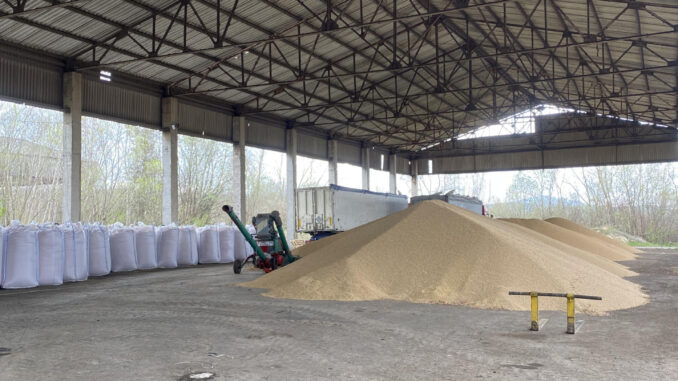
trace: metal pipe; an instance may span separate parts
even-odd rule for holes
[[[265,255],[259,246],[258,246],[253,238],[239,219],[235,213],[232,207],[228,205],[224,205],[222,208],[223,211],[227,213],[234,223],[245,237],[248,242],[255,251],[261,260],[267,260]]]
[[[537,292],[536,294],[537,296],[556,297],[564,297],[566,298],[571,295],[575,298],[581,299],[598,300],[602,300],[602,297],[596,296],[592,296],[576,294],[558,293],[547,293]],[[509,291],[509,295],[517,295],[532,296],[535,292],[523,292]]]

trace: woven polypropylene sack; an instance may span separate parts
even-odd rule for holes
[[[245,237],[239,229],[235,230],[234,254],[235,260],[244,260],[248,256],[247,251],[247,247],[250,246]]]
[[[256,233],[256,228],[253,228],[255,227],[251,225],[247,225],[246,228],[249,233],[252,237],[254,237]],[[247,250],[247,256],[252,255],[254,252],[254,248],[250,245],[248,244],[246,248]]]
[[[219,235],[220,255],[220,263],[230,263],[234,261],[235,257],[234,253],[235,251],[235,228],[231,226],[227,225],[219,225],[218,228]]]
[[[39,228],[38,235],[39,265],[39,285],[59,285],[63,284],[64,265],[64,245],[63,232],[56,226],[53,225],[49,226],[43,226]]]
[[[87,280],[89,273],[89,267],[87,251],[87,236],[85,230],[80,224],[67,224],[62,227],[64,242],[64,264],[63,281],[68,282],[83,281]]]
[[[94,224],[87,227],[88,240],[89,276],[101,276],[108,275],[111,271],[111,261],[109,235],[107,227],[102,225]]]
[[[199,245],[198,246],[198,253],[199,263],[216,263],[220,262],[219,234],[216,226],[206,226],[198,230]]]
[[[116,272],[133,271],[138,269],[136,254],[135,235],[134,228],[114,226],[110,234],[111,271]]]
[[[198,262],[198,245],[197,232],[194,226],[183,226],[179,228],[178,247],[178,251],[177,264],[180,266],[185,266],[196,265]]]
[[[5,243],[7,238],[6,233],[7,233],[7,229],[1,226],[0,227],[0,287],[2,284],[3,280],[5,256],[5,247],[6,247]]]
[[[3,270],[2,288],[27,288],[39,286],[39,262],[38,239],[37,234],[39,229],[35,226],[24,226],[19,225],[9,227],[5,233],[5,254]]]
[[[156,228],[152,226],[141,225],[134,228],[136,245],[136,253],[138,269],[143,269],[145,270],[158,268],[158,253],[156,232]]]
[[[177,266],[179,233],[179,229],[175,226],[163,226],[158,229],[158,267],[163,268],[176,268]]]

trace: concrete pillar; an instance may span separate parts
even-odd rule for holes
[[[333,139],[328,140],[328,170],[329,184],[338,185],[338,160],[337,156],[338,148],[338,141]]]
[[[289,240],[294,239],[297,224],[296,217],[296,201],[295,194],[297,187],[297,165],[296,161],[297,151],[297,130],[293,128],[286,129],[286,183],[285,196],[287,211],[287,216],[285,224],[286,236]]]
[[[169,97],[162,99],[162,164],[163,172],[162,195],[162,222],[164,226],[178,221],[178,102],[177,98]]]
[[[239,116],[233,118],[233,134],[234,138],[233,151],[233,183],[234,193],[233,206],[234,210],[240,219],[246,224],[251,222],[244,220],[247,218],[246,207],[246,147],[245,149],[247,120],[244,116]]]
[[[417,163],[415,160],[411,160],[411,196],[414,197],[418,196],[418,170]]]
[[[370,186],[370,148],[365,147],[361,149],[361,156],[362,178],[362,190],[369,190]]]
[[[394,154],[390,154],[389,157],[389,192],[394,194],[397,192],[396,169],[396,155]]]
[[[81,125],[82,113],[82,74],[74,72],[68,72],[63,74],[63,151],[62,155],[63,165],[62,183],[63,187],[62,222],[81,221],[81,141],[82,129]]]

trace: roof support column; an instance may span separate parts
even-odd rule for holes
[[[362,147],[361,150],[362,187],[363,190],[369,190],[370,186],[370,149],[366,147]]]
[[[394,154],[389,154],[389,192],[394,194],[397,192],[396,177],[397,174],[396,169],[396,155]]]
[[[418,195],[418,168],[417,163],[414,159],[410,161],[411,165],[411,197],[419,196]]]
[[[81,220],[81,142],[82,130],[81,126],[82,116],[82,74],[74,72],[68,72],[63,74],[63,141],[63,151],[62,155],[63,165],[62,183],[63,189],[62,218],[63,222],[77,221]]]
[[[297,222],[296,219],[296,195],[295,197],[297,186],[297,164],[296,160],[297,154],[297,130],[293,128],[288,128],[286,131],[286,184],[285,195],[287,211],[286,225],[285,227],[288,240],[294,239]]]
[[[162,195],[162,221],[163,225],[168,225],[178,220],[178,102],[177,98],[172,97],[162,98],[162,164],[163,172]]]
[[[328,142],[328,170],[329,184],[332,185],[332,184],[337,185],[338,183],[338,160],[337,156],[338,148],[338,141],[334,139],[330,139]]]
[[[238,116],[233,118],[233,134],[234,138],[233,149],[233,187],[234,193],[233,208],[235,212],[244,223],[247,223],[245,219],[247,218],[246,209],[246,148],[245,144],[246,140],[246,132],[247,122],[245,116]]]

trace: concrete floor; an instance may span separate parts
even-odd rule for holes
[[[231,286],[260,275],[250,271],[236,277],[228,265],[121,274],[59,287],[0,291],[0,380],[142,380],[181,380],[193,372],[214,372],[214,379],[304,379],[416,379],[420,380],[488,378],[493,379],[674,379],[678,374],[678,251],[647,250],[638,260],[628,264],[641,275],[631,279],[643,285],[651,296],[650,304],[602,317],[577,316],[586,322],[576,335],[566,335],[564,313],[542,312],[549,321],[542,332],[528,332],[529,313],[479,310],[456,306],[415,304],[389,301],[363,302],[322,302],[277,300],[259,296],[259,291]]]

